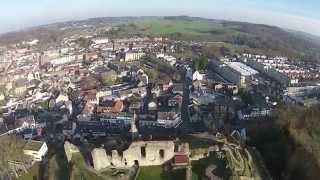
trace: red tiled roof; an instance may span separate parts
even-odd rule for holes
[[[174,159],[174,163],[177,164],[185,164],[189,163],[189,159],[187,155],[175,155]]]
[[[97,108],[97,112],[99,113],[103,113],[103,112],[105,113],[110,112],[115,113],[119,113],[123,111],[124,107],[123,101],[117,101],[113,102],[112,106],[98,106]]]

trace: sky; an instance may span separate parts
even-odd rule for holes
[[[0,33],[16,30],[20,30],[27,27],[65,21],[85,19],[95,17],[134,16],[163,16],[184,15],[218,19],[241,21],[263,24],[275,25],[284,28],[307,32],[320,36],[320,0],[3,0],[0,4]]]

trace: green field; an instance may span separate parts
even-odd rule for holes
[[[39,179],[39,163],[35,163],[31,169],[29,169],[28,173],[23,175],[18,178],[18,180],[32,180]]]
[[[186,169],[181,169],[175,170],[171,172],[164,172],[162,166],[151,166],[147,167],[141,167],[139,177],[138,175],[138,180],[176,180],[185,179],[186,177]],[[196,174],[193,174],[192,180],[197,180],[199,179]]]
[[[221,24],[205,21],[200,20],[198,21],[190,21],[178,20],[174,21],[170,20],[155,20],[151,21],[147,21],[137,22],[138,26],[143,28],[149,33],[155,35],[159,35],[176,33],[180,33],[194,35],[201,35],[205,33],[221,33],[225,32]]]
[[[103,180],[105,179],[99,176],[93,172],[88,170],[86,166],[85,161],[83,157],[80,153],[76,153],[78,154],[73,154],[72,161],[71,160],[72,166],[72,170],[70,179],[73,180]]]

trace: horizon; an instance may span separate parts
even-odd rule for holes
[[[0,32],[0,38],[3,34],[4,35],[17,32],[26,31],[34,28],[38,28],[43,26],[47,26],[55,24],[71,22],[83,21],[92,20],[90,19],[109,18],[137,18],[154,17],[158,18],[167,17],[184,17],[195,18],[199,18],[207,20],[227,21],[232,22],[236,22],[253,24],[260,25],[264,25],[272,27],[276,27],[281,29],[285,31],[293,31],[299,33],[301,33],[314,36],[320,38],[320,34],[314,34],[306,31],[293,29],[280,27],[280,26],[270,24],[258,23],[245,21],[237,20],[231,20],[212,18],[202,17],[198,16],[180,15],[170,15],[168,16],[164,15],[160,15],[158,16],[103,16],[95,17],[83,18],[71,20],[64,20],[53,22],[36,25],[22,28],[23,29],[18,29],[5,32]]]
[[[304,32],[315,35],[320,36],[320,14],[317,10],[320,6],[320,1],[312,0],[308,2],[303,2],[296,0],[270,0],[268,3],[261,0],[242,0],[234,2],[231,0],[200,0],[195,3],[191,0],[185,0],[182,5],[178,0],[172,1],[168,0],[149,2],[145,0],[134,1],[124,0],[119,0],[115,1],[111,0],[70,0],[66,2],[49,0],[32,0],[25,2],[21,2],[17,0],[7,1],[2,3],[2,10],[0,14],[6,21],[0,22],[0,34],[8,33],[14,31],[19,31],[34,27],[56,23],[63,22],[83,20],[94,18],[107,17],[133,17],[156,16],[179,16],[200,17],[202,18],[244,22],[269,25],[291,30]],[[234,6],[229,6],[231,2]]]

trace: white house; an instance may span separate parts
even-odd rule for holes
[[[55,103],[58,104],[62,104],[68,101],[69,101],[69,99],[67,95],[61,94],[56,98]]]
[[[43,157],[47,154],[48,150],[47,144],[45,142],[39,141],[29,140],[26,144],[23,150],[24,154],[33,157],[33,161],[38,161],[38,162],[42,161]]]
[[[197,71],[193,73],[193,79],[192,77],[193,81],[202,81],[203,79],[203,75],[201,74]]]
[[[92,40],[94,44],[98,45],[102,44],[106,44],[109,43],[109,39],[107,38],[96,38],[98,39],[94,39]]]

